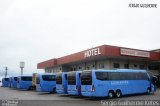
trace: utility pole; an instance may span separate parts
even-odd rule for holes
[[[4,67],[6,71],[5,72],[5,79],[7,77],[7,73],[8,67]]]

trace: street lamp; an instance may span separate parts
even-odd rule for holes
[[[6,71],[5,72],[5,79],[7,77],[7,73],[8,67],[4,67]]]
[[[21,61],[20,63],[21,73],[21,77],[23,74],[23,70],[25,63],[26,62]]]

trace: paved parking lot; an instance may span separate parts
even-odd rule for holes
[[[135,95],[123,96],[125,97],[111,99],[103,98],[90,98],[74,96],[65,95],[55,94],[46,93],[40,92],[36,92],[32,90],[28,91],[19,90],[15,89],[9,88],[0,87],[0,99],[1,101],[0,106],[1,106],[2,103],[2,106],[10,106],[12,105],[7,105],[7,103],[13,104],[16,104],[13,106],[64,106],[62,105],[69,106],[99,106],[106,105],[106,106],[110,105],[115,106],[114,101],[142,101],[146,100],[147,101],[154,100],[155,102],[159,100],[160,100],[160,90],[159,90],[154,94],[149,95],[145,94]],[[160,104],[156,103],[155,106],[156,106],[160,105]],[[109,103],[111,104],[106,104]]]

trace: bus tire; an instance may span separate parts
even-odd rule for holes
[[[50,93],[56,93],[56,88],[53,88],[52,92]]]
[[[56,88],[55,89],[54,87],[53,92],[56,93]]]
[[[117,98],[120,98],[122,95],[121,90],[118,89],[118,91],[117,89],[115,94]]]
[[[28,89],[28,90],[32,90],[32,86],[31,85]]]
[[[114,98],[114,91],[112,90],[111,89],[108,93],[108,97],[109,99]]]
[[[147,94],[151,94],[151,88],[149,88],[151,87],[147,88]]]

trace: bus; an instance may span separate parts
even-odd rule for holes
[[[36,80],[36,91],[46,92],[55,93],[56,91],[56,74],[52,74],[54,73],[50,74],[49,73],[47,74],[41,74],[37,75]]]
[[[8,87],[11,88],[12,78],[13,77],[9,77],[9,80]]]
[[[61,73],[57,73],[56,76],[56,92],[60,94],[67,94],[67,72],[59,72]]]
[[[9,85],[9,78],[2,78],[2,87],[8,87]]]
[[[17,88],[17,77],[11,77],[11,81],[10,84],[11,88]]]
[[[156,91],[155,87],[152,82],[151,78],[148,73],[144,70],[140,70],[124,69],[118,69],[116,70],[101,70],[83,71],[81,74],[81,92],[83,96],[94,97],[106,97],[111,98],[116,97],[120,97],[123,95],[133,94],[146,93],[151,94],[149,93],[154,92]]]
[[[18,76],[17,81],[17,88],[20,89],[28,90],[32,89],[32,76],[28,76],[24,75],[22,76]]]
[[[81,95],[81,89],[80,76],[82,71],[71,71],[73,72],[68,72],[67,75],[68,86],[67,87],[68,89],[67,90],[69,95]]]

